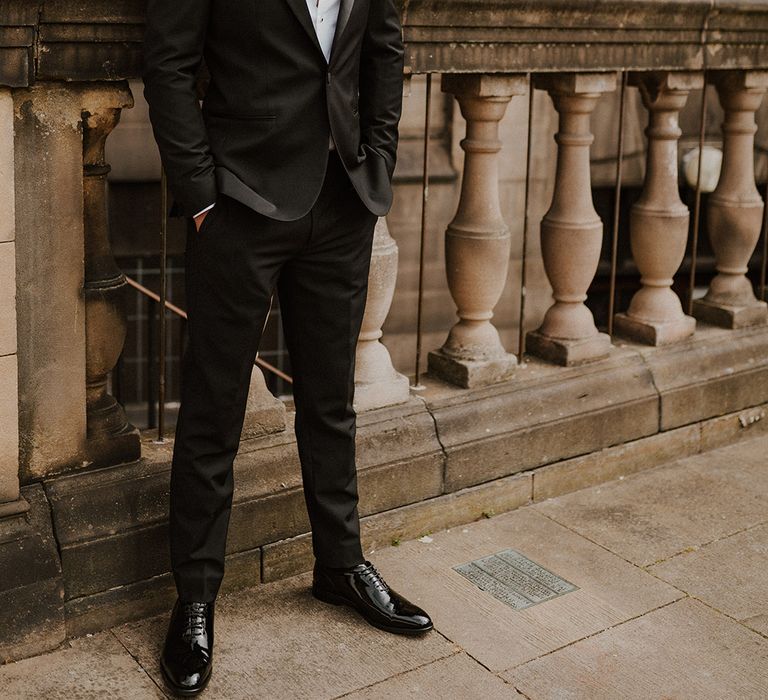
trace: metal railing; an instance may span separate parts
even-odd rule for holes
[[[424,110],[424,136],[422,169],[417,318],[415,331],[416,343],[412,389],[420,390],[423,371],[423,348],[424,320],[423,315],[425,255],[430,180],[430,141],[433,74],[427,74]],[[519,299],[519,327],[517,345],[519,362],[525,363],[525,343],[527,282],[531,224],[530,197],[532,173],[532,156],[534,149],[532,126],[536,118],[534,107],[535,88],[532,73],[527,73],[528,103],[525,153],[526,165],[524,190],[523,221]],[[619,204],[622,192],[624,155],[624,126],[626,110],[628,71],[622,70],[619,74],[620,78],[619,119],[616,138],[616,171],[615,175],[613,217],[610,228],[611,253],[610,258],[607,333],[613,337],[616,300],[617,252],[622,225]],[[698,162],[694,196],[693,222],[690,240],[690,267],[688,275],[686,306],[689,316],[693,311],[698,260],[698,242],[700,238],[703,158],[699,157]],[[164,273],[167,262],[167,223],[164,213],[160,218],[161,264],[160,293],[156,293],[132,279],[126,279],[133,288],[158,304],[169,312],[186,319],[186,312],[167,298],[167,279]],[[158,330],[160,341],[157,384],[158,426],[158,440],[165,439],[165,404],[167,364],[165,358],[166,313],[158,313]],[[703,152],[706,135],[706,97],[709,84],[704,70],[704,85],[700,95],[698,142],[699,154]],[[759,299],[765,298],[768,240],[763,231],[759,279]],[[290,384],[291,376],[257,356],[256,365]],[[161,212],[167,212],[167,193],[163,175],[162,185]],[[768,223],[768,208],[763,219]]]

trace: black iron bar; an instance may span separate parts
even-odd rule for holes
[[[422,341],[424,278],[425,244],[427,219],[427,210],[429,193],[430,164],[429,159],[430,149],[432,74],[426,73],[426,88],[424,132],[423,167],[422,194],[422,202],[420,232],[419,261],[417,315],[416,334],[416,350],[414,380],[414,388],[420,389]]]
[[[291,384],[293,383],[292,377],[283,372],[272,364],[258,357],[254,362],[263,369],[277,376],[287,382]],[[126,275],[126,282],[142,294],[158,302],[160,301],[160,296]],[[170,302],[166,301],[165,308],[183,319],[187,319],[187,312]]]
[[[530,187],[532,156],[532,135],[534,90],[532,73],[528,75],[528,111],[526,157],[526,169],[524,199],[524,215],[521,260],[521,274],[520,297],[518,352],[518,361],[521,365],[524,361],[525,343],[525,310],[527,290],[527,263],[529,226],[530,214],[529,210],[530,204]]]
[[[621,198],[624,152],[624,126],[626,106],[626,89],[628,77],[628,71],[621,71],[620,105],[615,184],[615,196],[612,228],[611,251],[611,260],[609,290],[609,303],[607,327],[608,334],[613,337],[616,293],[617,264]]]
[[[156,342],[155,324],[156,322],[156,310],[159,310],[156,301],[146,297],[146,337],[147,359],[146,394],[147,396],[147,428],[154,428],[158,426],[157,417],[158,417],[156,399],[158,392],[155,385],[157,375],[155,374]]]
[[[166,316],[167,286],[167,184],[165,169],[161,170],[161,205],[160,236],[161,242],[159,273],[160,291],[157,310],[158,316],[158,389],[157,395],[158,401],[158,419],[157,423],[158,433],[158,441],[163,443],[165,432],[166,375],[167,369],[166,364],[166,335],[167,331]]]
[[[764,204],[763,237],[763,247],[761,264],[760,277],[759,297],[760,301],[765,301],[766,291],[766,272],[768,265],[768,173],[766,177]]]
[[[706,104],[708,81],[707,69],[704,69],[704,80],[701,97],[698,153],[697,174],[695,191],[693,225],[691,249],[691,256],[687,305],[687,314],[692,316],[695,289],[696,271],[698,259],[698,246],[700,222],[701,198],[701,186],[704,144],[706,127]]]

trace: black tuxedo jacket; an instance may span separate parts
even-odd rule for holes
[[[321,51],[305,0],[148,0],[144,56],[145,94],[177,214],[191,216],[215,201],[221,192],[276,220],[297,220],[310,210],[321,188],[328,158],[329,133],[359,196],[372,213],[383,216],[392,202],[391,179],[395,164],[402,99],[403,55],[400,21],[393,0],[342,0],[329,63]],[[201,111],[195,88],[197,72],[204,57],[210,80]]]

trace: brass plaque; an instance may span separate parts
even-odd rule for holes
[[[482,590],[515,609],[523,609],[578,589],[578,587],[537,564],[515,550],[510,549],[455,567],[454,570],[469,580]]]

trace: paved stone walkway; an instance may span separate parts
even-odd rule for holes
[[[440,700],[483,698],[634,699],[768,699],[768,438],[760,438],[681,461],[374,553],[372,558],[393,585],[433,613],[437,629],[422,639],[403,639],[374,630],[343,611],[314,601],[309,595],[307,575],[227,596],[217,606],[217,659],[214,677],[204,697],[233,699],[272,698],[434,698]],[[129,624],[73,643],[48,655],[0,667],[0,696],[4,699],[163,698],[157,658],[166,620],[163,616]],[[455,566],[512,548],[578,588],[525,609],[512,609],[452,570]]]

